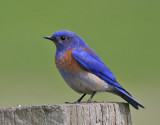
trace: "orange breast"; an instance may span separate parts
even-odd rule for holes
[[[60,59],[55,58],[57,59],[55,59],[56,63],[56,65],[59,71],[61,70],[59,69],[65,70],[69,72],[81,72],[82,70],[85,71],[85,70],[74,58],[72,54],[72,51],[75,49],[71,49],[67,51],[60,57]]]

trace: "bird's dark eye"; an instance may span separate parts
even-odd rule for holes
[[[61,40],[66,40],[66,37],[62,36],[61,35]]]

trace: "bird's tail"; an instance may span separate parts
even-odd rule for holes
[[[135,108],[138,109],[139,109],[138,105],[139,106],[143,108],[144,108],[144,106],[134,99],[127,91],[122,88],[120,88],[116,87],[114,93],[114,94],[118,95],[125,100]]]

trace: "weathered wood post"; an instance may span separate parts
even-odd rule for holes
[[[83,103],[81,104],[69,104],[51,105],[31,106],[20,107],[4,108],[0,108],[0,125],[131,125],[131,117],[129,107],[130,106],[126,103]]]

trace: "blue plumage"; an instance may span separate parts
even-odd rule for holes
[[[143,108],[144,108],[144,106],[133,98],[127,91],[126,93],[126,90],[119,88],[116,87],[117,90],[113,91],[115,92],[113,93],[118,95],[125,100],[134,107],[134,108],[139,109],[138,105],[139,106]]]
[[[72,52],[73,57],[87,70],[92,73],[96,75],[111,85],[115,87],[115,91],[114,89],[113,93],[118,95],[120,96],[128,102],[134,107],[135,107],[137,110],[139,105],[140,106],[144,108],[144,106],[138,102],[124,89],[118,84],[113,73],[111,71],[101,60],[92,50],[93,53],[90,52],[86,50],[82,49],[74,49]]]
[[[115,77],[109,68],[106,66],[105,65],[95,53],[92,53],[86,50],[82,49],[74,49],[72,53],[73,57],[86,69],[92,73],[98,76],[112,85],[116,87],[121,87],[117,82],[116,84],[116,80]]]
[[[80,93],[84,93],[84,95],[76,102],[81,102],[82,98],[87,94],[92,94],[91,98],[87,101],[90,102],[93,97],[96,93],[97,92],[110,92],[119,96],[125,100],[129,103],[135,108],[138,109],[138,106],[144,108],[144,106],[138,102],[117,82],[115,77],[113,73],[111,71],[102,61],[95,52],[95,51],[90,48],[81,37],[74,33],[69,31],[59,31],[52,35],[53,36],[46,37],[44,38],[51,40],[55,43],[57,49],[56,54],[56,64],[62,76],[69,86],[77,92]]]

